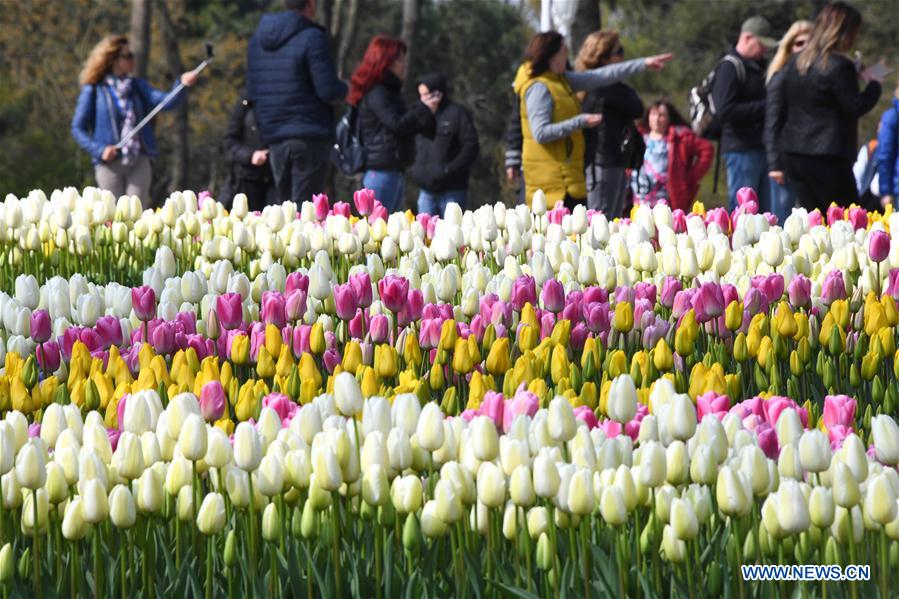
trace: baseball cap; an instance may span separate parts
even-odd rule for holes
[[[747,32],[753,34],[766,48],[773,48],[778,45],[778,41],[771,37],[771,28],[770,24],[764,17],[758,16],[754,16],[744,21],[741,28],[741,32]]]

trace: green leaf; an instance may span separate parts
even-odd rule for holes
[[[506,593],[512,596],[518,597],[522,599],[540,599],[540,596],[532,592],[530,592],[525,589],[512,586],[496,581],[493,582]]]

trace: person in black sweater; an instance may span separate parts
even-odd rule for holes
[[[227,155],[231,163],[231,173],[222,194],[224,201],[230,203],[236,194],[243,193],[247,196],[248,206],[251,211],[261,211],[266,205],[275,202],[275,191],[273,178],[268,158],[269,151],[261,141],[253,105],[246,97],[246,91],[242,90],[239,98],[231,112],[226,132],[223,139]]]
[[[776,90],[777,96],[772,99],[778,111],[767,126],[777,128],[767,133],[769,138],[778,139],[786,177],[791,180],[800,205],[810,211],[817,208],[824,214],[832,201],[844,207],[858,200],[858,193],[852,169],[857,148],[857,123],[859,118],[875,107],[880,95],[884,69],[874,68],[859,72],[855,64],[846,54],[853,46],[862,25],[861,16],[857,10],[841,1],[826,6],[818,16],[806,49],[792,57],[787,67],[783,82]],[[859,90],[859,78],[868,83],[863,91]]]
[[[407,107],[402,95],[402,86],[406,73],[406,44],[401,40],[379,35],[372,39],[360,64],[352,76],[348,103],[358,109],[359,128],[365,156],[363,187],[374,190],[376,198],[390,213],[402,209],[404,193],[404,170],[414,162],[415,140],[417,134],[433,137],[435,128],[435,113],[443,96],[433,93]]]
[[[525,204],[524,192],[525,187],[522,175],[522,151],[523,139],[520,112],[520,102],[516,95],[512,100],[509,118],[505,135],[505,158],[504,162],[506,178],[511,183],[517,186],[516,198],[518,204]]]
[[[763,135],[765,112],[766,94],[764,57],[769,49],[777,45],[776,41],[770,37],[770,25],[763,17],[751,17],[743,23],[738,42],[717,65],[711,92],[711,98],[717,119],[721,125],[719,148],[725,160],[730,210],[736,209],[736,192],[743,187],[752,187],[758,195],[760,212],[768,212],[770,208],[768,173]]]
[[[443,216],[447,203],[454,202],[464,209],[466,202],[470,168],[477,158],[479,151],[478,136],[470,113],[462,106],[450,100],[447,94],[447,84],[444,74],[432,73],[422,78],[418,87],[419,95],[424,103],[432,93],[440,93],[442,97],[435,114],[436,122],[436,133],[432,139],[420,134],[416,139],[415,161],[410,173],[412,180],[421,188],[418,200],[418,212]]]
[[[602,121],[596,128],[586,131],[587,141],[587,154],[585,164],[588,196],[587,209],[601,210],[609,219],[624,216],[629,206],[630,190],[625,153],[622,147],[627,135],[636,135],[634,121],[643,116],[644,108],[641,99],[633,88],[622,82],[581,92],[583,112],[602,114]],[[617,31],[601,30],[590,34],[583,43],[575,63],[576,70],[584,71],[621,61],[625,53]]]

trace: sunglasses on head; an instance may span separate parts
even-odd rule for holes
[[[134,58],[134,56],[133,52],[128,51],[130,52],[120,53],[118,54],[117,58],[121,58],[126,60],[130,60]]]
[[[802,48],[806,45],[807,41],[806,39],[798,39],[793,42],[793,48],[799,49]]]

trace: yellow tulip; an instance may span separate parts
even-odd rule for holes
[[[864,330],[869,337],[873,337],[882,329],[888,326],[888,321],[885,310],[882,304],[873,300],[872,302],[866,303],[863,315],[864,325]]]
[[[275,324],[268,324],[265,328],[265,339],[264,344],[270,356],[279,356],[283,340],[281,331]]]
[[[776,328],[779,335],[785,338],[793,338],[798,331],[798,327],[792,311],[786,301],[781,301],[777,307],[774,319]]]
[[[892,296],[884,294],[881,298],[880,302],[884,310],[888,325],[891,327],[895,327],[899,322],[899,311],[897,311],[896,303]]]
[[[666,372],[672,369],[674,364],[673,359],[673,354],[665,339],[661,337],[654,348],[653,357],[653,363],[656,369],[660,372]]]
[[[276,374],[283,379],[289,376],[295,365],[294,358],[292,352],[287,344],[281,344],[280,352],[275,366]]]
[[[732,332],[738,330],[742,326],[743,314],[743,303],[736,300],[732,300],[725,310],[725,327]]]
[[[849,326],[849,305],[847,300],[836,300],[831,305],[828,314],[834,314],[834,321],[844,330]]]
[[[634,324],[633,307],[630,302],[619,302],[615,304],[614,320],[613,324],[616,330],[623,333],[628,333],[632,329]]]
[[[503,375],[509,369],[510,363],[510,341],[508,337],[503,337],[496,340],[490,348],[485,365],[488,372],[497,376]]]
[[[403,357],[406,363],[416,369],[420,367],[423,359],[421,349],[416,335],[411,333],[406,335],[403,351]],[[361,362],[361,348],[359,354]]]
[[[519,350],[523,353],[527,351],[532,350],[536,347],[539,341],[539,328],[534,325],[525,325],[519,328],[517,341],[518,341]]]
[[[480,348],[474,335],[470,335],[467,339],[467,346],[469,357],[473,365],[480,364],[482,359]]]
[[[320,322],[316,322],[312,326],[310,333],[310,351],[315,355],[322,355],[326,349],[326,345],[323,326]]]
[[[248,362],[250,346],[249,338],[244,334],[239,334],[234,336],[231,340],[230,357],[233,362],[238,365],[244,365]]]
[[[262,378],[269,378],[275,375],[275,366],[273,358],[269,353],[265,345],[259,347],[255,372]]]
[[[528,301],[522,308],[521,317],[521,322],[526,325],[537,327],[539,327],[539,324],[534,306]]]
[[[257,397],[254,388],[254,381],[248,380],[239,388],[237,404],[235,407],[235,413],[238,421],[243,422],[253,418],[258,418],[257,401]]]
[[[766,335],[761,341],[758,347],[757,360],[762,369],[767,369],[768,365],[773,363],[774,353],[772,339]]]
[[[566,347],[560,344],[556,344],[553,349],[550,368],[551,378],[557,386],[562,379],[568,377],[569,371],[569,362]]]
[[[309,381],[317,392],[322,383],[322,377],[312,355],[305,351],[301,356],[299,366],[299,373],[301,384],[304,384]]]
[[[550,338],[553,344],[557,345],[560,344],[567,347],[569,342],[571,327],[571,321],[567,319],[561,319],[555,323]]]
[[[462,339],[457,339],[453,353],[453,359],[452,366],[454,371],[460,374],[467,374],[473,369],[473,362],[469,353],[468,344],[466,340]]]
[[[357,373],[359,368],[362,364],[363,359],[361,346],[358,341],[351,340],[346,343],[341,364],[343,370],[352,374],[355,376]]]
[[[456,346],[458,336],[456,323],[454,319],[448,319],[443,321],[441,328],[439,343],[439,347],[445,351],[453,351]]]
[[[479,406],[488,389],[480,372],[476,371],[471,376],[469,391],[469,405],[473,402],[478,406]]]
[[[591,410],[595,410],[597,406],[597,392],[596,383],[589,381],[582,384],[580,395],[580,401],[581,405],[587,405]]]
[[[612,379],[623,374],[628,373],[627,362],[627,357],[624,351],[620,350],[614,350],[609,354],[608,359],[607,371],[610,378]]]
[[[397,372],[397,357],[395,348],[388,344],[381,344],[375,347],[374,358],[374,369],[379,378],[383,381],[394,377]],[[468,352],[463,352],[466,356]]]
[[[371,367],[363,366],[364,372],[362,376],[361,388],[364,397],[370,397],[378,395],[380,388],[375,371]]]

